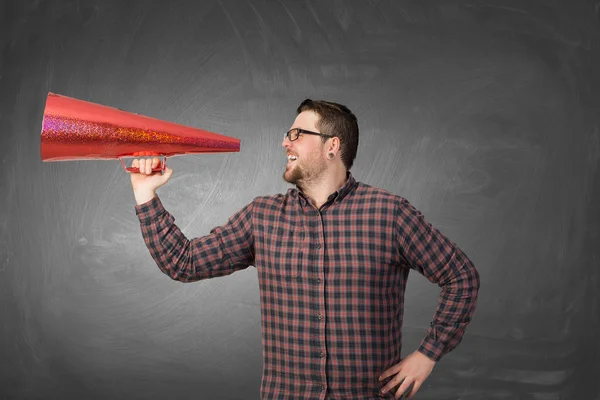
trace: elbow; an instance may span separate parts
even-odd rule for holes
[[[193,258],[189,251],[184,251],[177,257],[173,257],[172,253],[160,258],[156,261],[160,269],[163,273],[173,280],[183,283],[195,282],[201,278],[195,272],[196,269],[193,262]]]
[[[192,273],[190,268],[186,268],[182,269],[178,269],[166,271],[164,269],[163,272],[173,280],[182,283],[189,283],[196,282],[203,279],[207,278],[207,276],[203,276],[196,273]]]
[[[477,269],[471,263],[465,270],[464,275],[465,273],[464,286],[464,290],[471,303],[472,303],[474,307],[477,302],[480,286],[481,284],[480,275]]]
[[[460,268],[445,281],[440,286],[449,292],[462,297],[463,298],[469,298],[473,300],[477,299],[478,294],[481,283],[479,272],[471,262],[464,262]]]
[[[459,276],[457,280],[464,290],[469,291],[472,297],[476,297],[480,287],[481,283],[479,271],[475,267],[471,262],[466,262],[463,266],[460,271]]]
[[[171,265],[167,266],[159,264],[159,268],[161,272],[170,278],[171,280],[183,283],[186,283],[194,281],[190,278],[190,274],[183,268],[178,268]]]
[[[474,265],[471,265],[471,271],[472,269],[471,276],[472,274],[471,280],[473,281],[473,285],[476,292],[479,290],[481,283],[479,271],[476,269]]]
[[[189,283],[194,281],[190,279],[188,275],[183,274],[179,273],[176,273],[168,276],[175,281],[182,283]]]

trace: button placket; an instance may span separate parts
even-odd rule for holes
[[[316,258],[317,263],[315,269],[317,286],[316,291],[319,295],[317,300],[319,301],[317,318],[318,328],[321,333],[322,342],[321,345],[321,350],[318,355],[321,359],[320,366],[321,374],[323,381],[326,381],[326,350],[325,329],[325,324],[321,323],[324,317],[325,303],[324,296],[325,298],[325,289],[323,285],[320,285],[322,277],[324,276],[324,263],[325,259],[324,250],[324,234],[323,213],[319,212],[317,214],[317,234],[318,241],[317,245]]]

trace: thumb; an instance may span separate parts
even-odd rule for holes
[[[165,166],[165,169],[162,173],[158,172],[153,173],[151,177],[152,186],[155,190],[161,187],[167,183],[171,176],[173,172],[173,170]]]
[[[164,172],[162,176],[163,180],[163,184],[167,182],[169,180],[173,173],[173,170],[170,168],[166,166]]]

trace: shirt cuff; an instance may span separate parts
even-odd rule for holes
[[[135,206],[135,212],[138,217],[141,224],[148,224],[156,220],[158,217],[166,212],[157,194],[155,197],[145,203],[140,204]]]
[[[423,339],[418,350],[420,352],[429,358],[436,362],[440,360],[445,353],[443,344],[435,340],[428,335]]]

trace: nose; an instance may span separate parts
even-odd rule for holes
[[[291,142],[287,136],[284,136],[282,143],[282,147],[287,148],[291,146]]]

